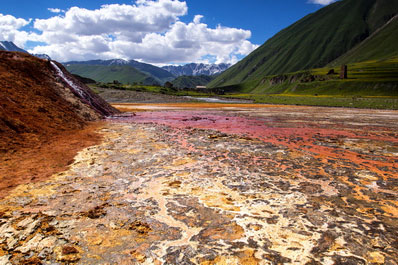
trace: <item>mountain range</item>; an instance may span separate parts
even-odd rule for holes
[[[239,62],[220,75],[209,84],[210,87],[219,87],[243,83],[253,82],[266,76],[299,71],[308,69],[324,67],[329,65],[376,59],[387,58],[398,55],[397,40],[398,36],[397,27],[398,0],[342,0],[329,5],[305,17],[281,31],[267,41],[261,46]]]
[[[93,79],[99,82],[112,82],[116,80],[122,83],[141,83],[145,85],[159,84],[163,84],[168,81],[174,82],[175,77],[184,76],[185,81],[191,77],[188,76],[196,77],[206,75],[208,76],[218,74],[227,69],[231,65],[225,64],[199,64],[193,63],[181,66],[165,66],[161,68],[153,65],[139,62],[135,60],[112,59],[111,60],[72,61],[63,63],[68,70],[73,74],[75,74]],[[198,83],[198,77],[191,81],[185,84]],[[205,79],[201,78],[200,84],[202,84]],[[181,79],[176,82],[180,84]]]
[[[193,84],[202,84],[211,78],[196,78],[188,82],[189,76],[211,76],[221,73],[230,67],[230,64],[201,64],[192,63],[180,66],[169,65],[171,66],[158,67],[150,64],[139,62],[135,60],[112,59],[109,60],[70,61],[63,63],[68,70],[73,74],[92,79],[98,82],[104,82],[106,83],[116,81],[123,83],[151,85],[155,84],[163,84],[168,81],[172,81],[178,77],[185,76],[180,80],[176,80],[177,84],[181,84],[181,80],[189,86]],[[15,51],[27,53],[27,51],[16,46],[13,42],[5,41],[0,41],[0,50],[9,51]],[[43,59],[51,60],[50,56],[43,54],[31,54],[37,57]]]
[[[198,76],[205,75],[210,76],[222,73],[223,72],[229,68],[232,65],[223,63],[221,64],[215,64],[191,63],[186,65],[176,66],[172,65],[166,66],[161,67],[174,75],[175,77],[184,76]]]
[[[101,60],[79,61],[72,61],[63,63],[71,73],[94,79],[99,82],[111,82],[114,80],[124,83],[142,83],[147,85],[156,84],[162,84],[175,78],[176,77],[164,69],[148,64],[139,62],[134,60],[113,59],[111,60]]]

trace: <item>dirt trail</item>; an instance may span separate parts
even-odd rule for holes
[[[224,109],[174,109],[140,105],[141,110],[153,110],[114,118],[104,125],[100,131],[104,139],[101,144],[87,148],[79,153],[70,169],[56,175],[44,182],[21,185],[0,202],[0,264],[37,264],[41,262],[91,264],[398,264],[398,112],[279,106],[263,108],[246,108],[224,105]]]

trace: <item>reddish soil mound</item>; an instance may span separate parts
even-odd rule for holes
[[[86,99],[81,99],[76,91],[62,78],[54,67],[49,61],[36,58],[27,54],[12,52],[0,52],[0,153],[13,152],[22,147],[31,147],[47,138],[63,131],[81,129],[90,121],[97,120],[116,111],[100,98],[93,93],[84,85],[67,73],[61,65],[57,64],[67,78],[81,88]]]
[[[14,52],[0,52],[0,198],[5,196],[10,190],[20,184],[43,180],[60,171],[64,171],[72,161],[77,152],[88,146],[98,143],[101,138],[94,130],[99,126],[88,121],[95,121],[112,114],[118,112],[102,99],[96,95],[86,86],[69,74],[60,64],[36,58],[27,54]]]

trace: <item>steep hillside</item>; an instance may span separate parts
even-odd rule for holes
[[[341,56],[375,32],[398,13],[398,0],[343,0],[325,7],[316,12],[305,17],[277,34],[241,61],[226,71],[210,83],[210,87],[222,86],[246,82],[263,76],[320,67],[324,66]],[[390,47],[396,46],[396,42],[385,44]]]
[[[345,54],[332,62],[330,65],[333,66],[337,66],[343,64],[359,62],[371,60],[379,60],[384,59],[391,58],[398,55],[398,16],[396,16],[384,26],[378,30],[368,38],[362,42]]]
[[[16,148],[30,145],[40,142],[47,137],[55,135],[63,131],[80,129],[90,121],[97,120],[117,112],[101,98],[96,95],[86,86],[81,83],[68,73],[60,64],[36,58],[28,54],[16,52],[3,52],[0,55],[0,139],[0,153],[11,151]]]
[[[180,66],[176,66],[172,65],[161,67],[164,69],[173,74],[173,75],[178,77],[183,75],[187,76],[214,75],[219,74],[223,72],[231,66],[230,64],[201,64],[192,63],[184,65]]]
[[[104,83],[112,82],[116,80],[121,83],[126,84],[141,83],[145,85],[151,85],[159,83],[155,79],[148,75],[138,70],[131,66],[127,65],[96,65],[74,64],[65,64],[65,66],[69,72],[88,78],[92,79],[98,82],[106,82]]]
[[[130,66],[154,79],[156,83],[162,84],[175,78],[175,76],[163,69],[149,64],[143,63],[133,60],[114,59],[112,60],[101,60],[79,61],[73,61],[64,63],[67,67],[67,68],[71,65],[97,66]],[[84,69],[84,67],[77,68],[82,73],[75,73],[84,76],[83,72],[89,71]],[[108,79],[112,79],[112,72],[107,73]],[[122,77],[118,76],[126,81],[129,77]],[[114,77],[112,81],[116,79]],[[133,81],[132,83],[138,81]]]
[[[214,79],[214,77],[206,75],[202,75],[198,76],[181,76],[172,81],[173,86],[177,88],[194,88],[197,86],[206,86],[210,81]]]

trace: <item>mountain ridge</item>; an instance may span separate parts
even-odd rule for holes
[[[103,65],[95,64],[97,65],[83,64],[63,64],[70,73],[79,75],[83,77],[92,79],[98,82],[109,83],[116,81],[121,83],[126,84],[140,83],[144,85],[150,85],[159,84],[158,80],[147,74],[138,70],[130,65],[110,64],[112,65]]]
[[[96,59],[98,60],[80,61],[71,61],[62,63],[68,68],[71,65],[89,65],[93,66],[97,65],[104,66],[130,66],[154,79],[156,83],[162,84],[175,78],[175,76],[163,69],[159,67],[152,65],[132,60],[116,59],[104,60]],[[85,75],[81,72],[77,72],[74,74]],[[85,76],[86,77],[92,78],[96,80],[93,76]],[[126,76],[124,79],[128,79]]]
[[[175,88],[183,89],[184,88],[188,88],[193,89],[197,87],[198,86],[206,86],[210,81],[214,79],[214,78],[215,77],[206,75],[192,76],[187,76],[183,75],[178,77],[174,80],[171,82]]]
[[[346,0],[336,2],[304,17],[276,34],[248,56],[227,70],[209,84],[210,87],[216,87],[237,84],[261,78],[262,76],[279,74],[314,68],[323,67],[342,56],[370,36],[398,13],[398,0]],[[390,46],[396,45],[390,42]]]

